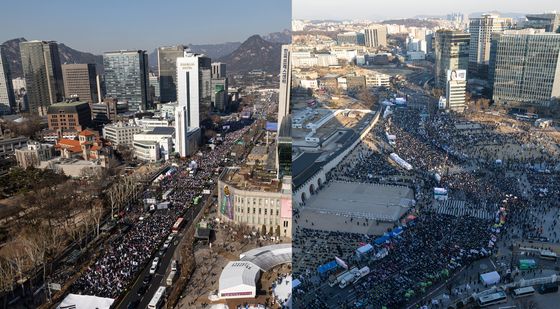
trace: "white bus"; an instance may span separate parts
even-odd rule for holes
[[[550,260],[556,261],[557,259],[557,255],[555,252],[548,250],[541,250],[540,253],[540,257],[541,259]]]
[[[148,309],[157,309],[161,308],[162,305],[164,300],[166,291],[166,287],[164,286],[160,286],[156,292],[148,305]]]
[[[491,306],[493,305],[507,302],[507,297],[504,291],[498,291],[498,292],[483,296],[480,296],[477,300],[479,307],[486,307]]]
[[[514,298],[519,298],[529,296],[534,294],[535,293],[535,289],[531,286],[528,286],[528,287],[519,288],[514,290],[512,294]]]

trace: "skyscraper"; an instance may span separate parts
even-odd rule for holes
[[[210,90],[210,81],[211,59],[202,55],[185,51],[184,56],[177,58],[177,96],[178,106],[187,106],[187,112],[188,126],[192,128],[199,128],[201,122],[207,115],[209,111],[210,101],[210,95],[205,93],[203,83],[208,83],[206,89]]]
[[[177,87],[176,83],[177,71],[177,58],[183,57],[185,48],[182,44],[176,46],[164,47],[160,47],[157,49],[158,57],[158,68],[160,96],[160,100],[162,103],[173,102],[177,100]]]
[[[553,13],[531,14],[526,15],[527,20],[526,25],[527,27],[544,29],[547,32],[551,32],[560,33],[560,13],[554,12]]]
[[[227,64],[218,62],[216,63],[212,63],[212,67],[211,78],[214,79],[218,79],[225,78],[226,76],[226,65]]]
[[[14,112],[16,109],[16,102],[12,82],[9,65],[5,56],[2,45],[0,45],[0,114],[8,114]]]
[[[493,98],[496,103],[509,106],[524,105],[533,105],[548,106],[554,97],[560,97],[560,34],[539,32],[531,29],[516,31],[506,31],[502,34],[493,36],[490,64],[491,75],[489,80],[492,84]]]
[[[435,77],[436,87],[443,88],[446,86],[447,76],[447,70],[468,70],[470,34],[458,31],[446,30],[440,30],[436,32],[435,39]]]
[[[188,130],[189,125],[188,118],[188,110],[187,106],[178,106],[175,110],[175,150],[179,153],[180,157],[185,157],[187,154],[187,137],[186,137]]]
[[[138,50],[126,51],[122,51],[106,52],[103,57],[103,61],[105,74],[105,78],[106,96],[115,98],[122,102],[127,100],[130,111],[145,111],[148,107],[148,59],[146,51]]]
[[[26,83],[29,108],[30,113],[37,113],[45,116],[49,105],[62,101],[64,93],[62,72],[57,43],[53,41],[29,41],[20,43],[20,48],[22,67]]]
[[[291,62],[291,45],[283,45],[281,55],[280,79],[279,92],[279,96],[278,123],[278,127],[280,130],[280,125],[282,122],[283,118],[287,116],[290,112],[290,106],[291,84],[292,69]]]
[[[511,18],[501,18],[497,15],[491,14],[482,14],[482,16],[478,18],[471,18],[469,26],[470,39],[469,52],[469,73],[477,74],[483,77],[486,77],[488,68],[488,63],[490,56],[490,46],[492,34],[501,32],[511,27],[513,22]]]
[[[62,67],[63,78],[64,82],[65,96],[68,98],[75,95],[75,96],[79,97],[80,101],[86,101],[91,104],[99,102],[97,91],[97,77],[95,64],[64,64]]]
[[[383,46],[387,46],[387,31],[386,26],[382,25],[376,25],[368,27],[364,30],[365,36],[365,46],[372,48]]]

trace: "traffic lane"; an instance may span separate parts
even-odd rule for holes
[[[183,233],[191,226],[193,218],[199,213],[203,204],[202,202],[195,207],[188,208],[184,216],[187,221],[183,230],[183,232],[175,236],[172,243],[165,253],[156,272],[156,275],[152,276],[147,290],[143,295],[139,296],[137,294],[139,289],[144,285],[143,282],[144,277],[149,274],[149,270],[152,264],[153,259],[157,254],[158,250],[153,258],[149,260],[149,262],[139,275],[131,288],[121,303],[125,309],[130,303],[131,303],[140,298],[140,303],[137,308],[146,308],[149,302],[159,287],[163,281],[165,284],[165,273],[170,264],[175,251],[183,236]]]

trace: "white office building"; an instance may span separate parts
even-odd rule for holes
[[[135,134],[142,132],[143,128],[140,126],[128,124],[129,123],[117,122],[119,123],[105,125],[103,129],[103,138],[111,142],[113,146],[117,146],[122,145],[129,146],[133,145],[134,135]]]
[[[179,107],[186,106],[187,110],[186,120],[189,127],[194,128],[200,128],[200,118],[202,101],[206,99],[205,88],[203,84],[207,82],[210,83],[211,63],[211,59],[201,55],[186,51],[183,57],[177,58],[177,98]],[[208,104],[210,97],[210,93],[208,93]],[[210,85],[207,86],[209,91]]]
[[[446,109],[452,110],[458,112],[463,112],[466,107],[465,97],[466,85],[466,70],[448,70],[447,73],[446,96]]]
[[[290,102],[291,80],[291,75],[292,67],[290,63],[291,61],[291,45],[283,45],[282,47],[280,75],[280,88],[279,97],[278,124],[282,123],[282,119],[290,113]],[[277,126],[280,127],[280,125]]]

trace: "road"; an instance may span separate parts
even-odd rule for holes
[[[139,274],[132,286],[121,302],[115,308],[125,308],[135,301],[140,299],[140,302],[137,308],[146,308],[159,286],[166,285],[165,283],[172,259],[178,259],[179,255],[178,245],[181,241],[185,233],[193,223],[193,219],[198,215],[206,203],[206,198],[197,205],[186,210],[184,217],[188,220],[181,231],[173,240],[172,244],[166,250],[162,257],[155,275],[153,275],[149,283],[149,287],[143,295],[137,295],[138,291],[143,285],[143,278],[149,273],[149,269],[155,256],[158,256],[157,251],[152,257]],[[159,248],[163,247],[162,243]]]

